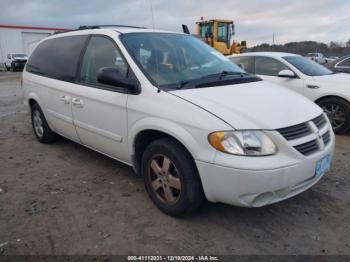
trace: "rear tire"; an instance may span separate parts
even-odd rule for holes
[[[319,101],[317,104],[324,110],[328,117],[332,125],[333,129],[333,131],[337,134],[343,134],[347,132],[350,128],[350,104],[344,100],[340,98],[332,97],[328,98],[326,98]]]
[[[39,142],[44,143],[51,143],[58,140],[60,136],[51,130],[47,123],[46,119],[40,107],[37,103],[34,103],[31,108],[31,115],[33,130],[35,135]]]
[[[192,156],[177,142],[170,138],[164,138],[152,142],[146,149],[142,157],[141,172],[143,176],[146,190],[151,199],[158,208],[163,212],[171,216],[177,217],[186,215],[193,212],[199,208],[204,199],[204,195],[199,175]]]

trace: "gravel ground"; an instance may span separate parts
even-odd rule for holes
[[[31,128],[29,116],[22,102],[22,91],[20,87],[20,73],[0,72],[0,254],[180,254],[350,254],[350,135],[337,136],[336,149],[332,171],[310,190],[284,202],[257,209],[248,209],[218,204],[207,203],[194,215],[185,219],[174,219],[163,214],[151,203],[143,187],[142,178],[135,175],[130,167],[95,152],[66,139],[51,145],[40,144],[35,138]]]

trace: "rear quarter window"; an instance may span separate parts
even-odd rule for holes
[[[72,36],[60,37],[47,40],[39,44],[30,57],[27,64],[26,70],[29,72],[60,80],[70,82],[74,82],[80,55],[88,36],[84,35],[80,35],[78,36]]]

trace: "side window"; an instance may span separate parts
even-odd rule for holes
[[[219,42],[226,42],[228,38],[228,24],[222,23],[218,23],[218,38],[217,38]]]
[[[120,74],[127,78],[128,70],[128,66],[121,54],[115,43],[111,40],[105,37],[101,36],[92,36],[86,49],[82,63],[80,75],[80,82],[95,85],[101,85],[97,79],[97,74],[99,69],[103,67],[113,67],[119,70]]]
[[[40,43],[34,50],[29,59],[26,66],[26,71],[37,74],[42,75],[47,75],[47,72],[46,67],[48,63],[52,63],[54,61],[49,60],[49,58],[53,50],[52,46],[54,42],[54,39],[50,39]]]
[[[213,23],[209,23],[207,24],[203,24],[201,25],[200,34],[202,38],[211,37],[213,34]]]
[[[70,82],[74,82],[78,64],[79,58],[83,47],[88,36],[82,35],[77,36],[71,36],[55,38],[47,40],[43,42],[35,49],[28,62],[27,71],[47,76],[48,77],[64,81]]]
[[[231,57],[230,60],[234,63],[239,66],[244,70],[249,73],[253,73],[252,66],[252,57],[244,56],[240,57]]]
[[[340,67],[350,67],[350,58],[348,58],[344,60],[336,66]]]
[[[289,68],[282,63],[275,59],[267,57],[255,57],[255,74],[261,75],[274,76],[278,76],[278,73],[283,70],[289,70]]]

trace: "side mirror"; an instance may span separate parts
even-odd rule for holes
[[[296,78],[296,75],[293,71],[289,70],[283,70],[278,73],[278,77],[291,78]]]
[[[245,70],[244,65],[242,63],[238,63],[237,65],[244,70]]]
[[[186,34],[190,34],[190,32],[187,25],[183,24],[182,23],[182,28],[184,33]]]
[[[123,76],[118,69],[111,67],[103,67],[98,70],[97,79],[100,83],[117,87],[124,88],[130,90],[135,89],[137,84],[136,84],[135,80],[131,79],[129,79]]]

